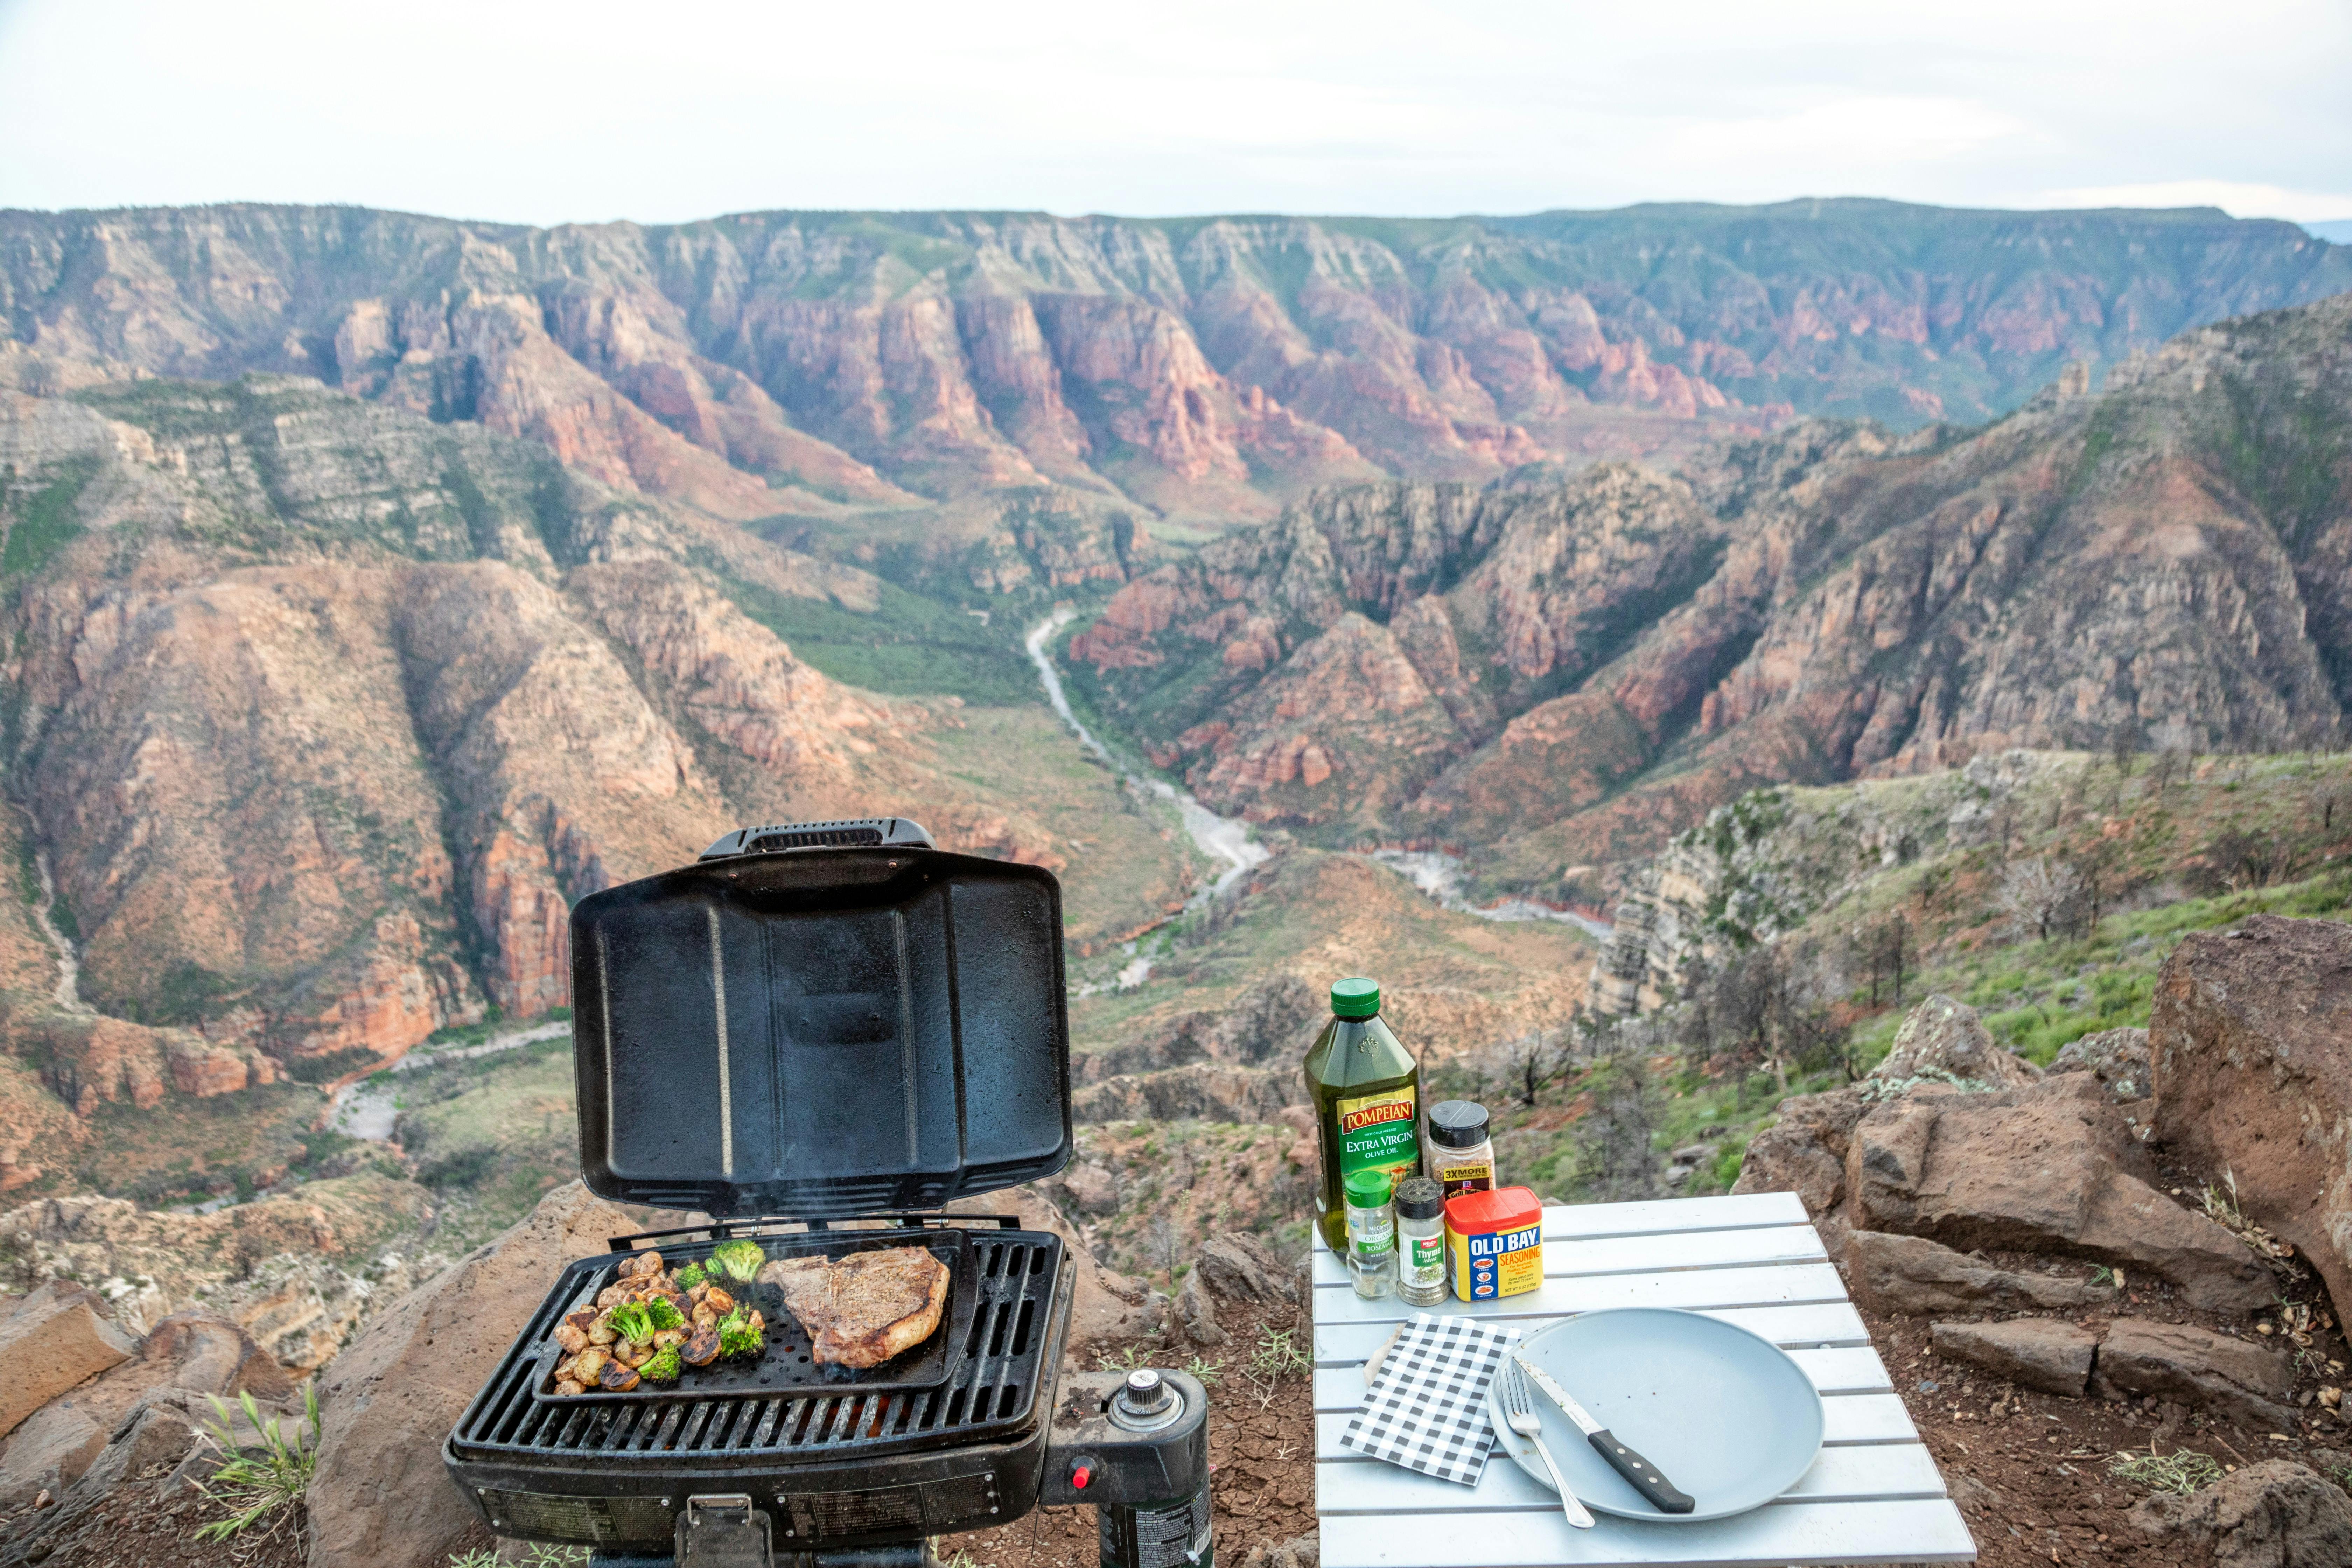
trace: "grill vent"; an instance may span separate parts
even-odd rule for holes
[[[819,847],[856,847],[878,845],[884,840],[880,829],[873,826],[803,828],[764,833],[751,839],[748,847],[749,852],[757,853]]]

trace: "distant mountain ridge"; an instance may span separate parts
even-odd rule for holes
[[[1442,220],[1239,216],[1144,220],[979,213],[762,213],[673,226],[571,225],[543,229],[351,208],[240,205],[0,215],[0,380],[51,392],[94,373],[226,379],[251,371],[305,374],[370,399],[539,441],[589,477],[733,519],[829,518],[1042,487],[1213,523],[1268,515],[1315,486],[1391,478],[1482,481],[1522,467],[1682,450],[1706,434],[1758,434],[1788,415],[1867,415],[1897,426],[2005,413],[2074,359],[2111,363],[2190,327],[2352,289],[2352,255],[2284,222],[2234,220],[2212,209],[2004,214],[1827,199],[1747,208],[1681,205]]]

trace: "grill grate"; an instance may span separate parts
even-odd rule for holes
[[[978,1258],[978,1303],[961,1346],[950,1347],[956,1365],[948,1383],[928,1390],[793,1394],[767,1398],[697,1398],[691,1394],[633,1405],[567,1405],[533,1399],[532,1386],[540,1363],[533,1351],[555,1325],[561,1303],[543,1307],[463,1415],[451,1437],[457,1458],[561,1463],[565,1458],[628,1464],[750,1459],[792,1464],[989,1441],[1025,1425],[1043,1378],[1063,1257],[1061,1239],[1048,1232],[975,1231],[970,1242]]]

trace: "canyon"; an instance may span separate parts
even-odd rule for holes
[[[1693,457],[1675,474],[1612,462],[1549,484],[1386,483],[1318,494],[1268,526],[1233,532],[1134,578],[1067,647],[1076,683],[1213,807],[1318,842],[1459,846],[1483,889],[1582,906],[1607,901],[1628,866],[1749,788],[1948,769],[2011,747],[2254,752],[2334,743],[2343,733],[2352,655],[2347,568],[2352,558],[2352,295],[2200,330],[2110,368],[2102,392],[2061,383],[1991,425],[1908,431],[1812,420]]]

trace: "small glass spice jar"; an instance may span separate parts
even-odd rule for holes
[[[1493,1190],[1496,1184],[1496,1160],[1486,1108],[1475,1102],[1455,1100],[1433,1104],[1428,1113],[1430,1147],[1428,1163],[1431,1173],[1442,1182],[1447,1199],[1467,1193]]]
[[[1381,1298],[1391,1294],[1396,1283],[1396,1235],[1391,1200],[1392,1177],[1384,1168],[1350,1173],[1344,1184],[1349,1266],[1354,1290],[1361,1298]]]
[[[1398,1184],[1392,1195],[1396,1226],[1397,1296],[1405,1302],[1418,1306],[1436,1305],[1447,1299],[1444,1187],[1441,1183],[1429,1177],[1414,1177]]]

